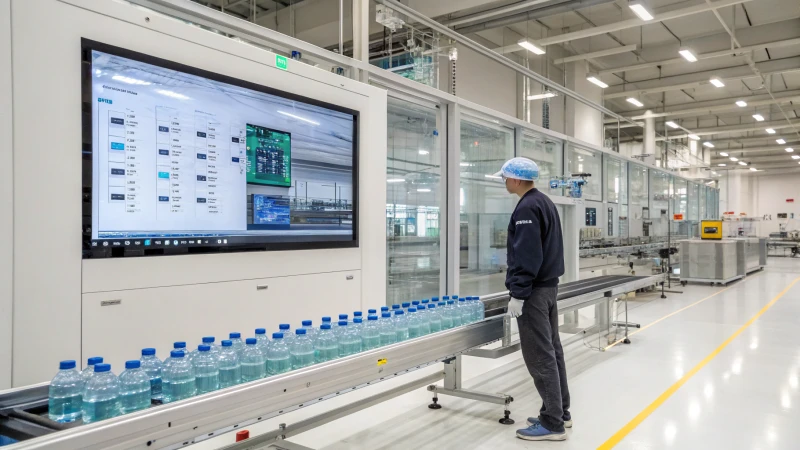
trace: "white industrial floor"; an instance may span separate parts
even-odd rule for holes
[[[507,393],[515,398],[510,410],[518,425],[506,426],[497,423],[503,409],[499,406],[441,396],[442,410],[429,410],[430,394],[421,389],[291,438],[296,443],[317,449],[485,449],[550,448],[567,449],[614,448],[643,450],[669,448],[682,449],[800,449],[800,386],[800,282],[787,289],[800,275],[800,259],[771,258],[767,269],[728,286],[688,285],[682,294],[669,294],[664,301],[656,294],[641,295],[630,303],[630,320],[646,327],[631,337],[632,345],[620,344],[602,353],[586,345],[598,346],[598,342],[576,343],[566,349],[575,425],[565,442],[535,443],[516,439],[513,432],[524,424],[526,416],[538,412],[539,398],[518,353],[494,361],[467,357],[464,362],[464,388]],[[290,423],[405,382],[438,369],[439,365],[297,411],[249,428],[253,434],[275,428],[279,422]],[[233,441],[230,434],[199,444],[195,448],[216,448]],[[785,294],[758,316],[759,312],[785,290]],[[608,440],[617,434],[618,442]],[[641,421],[630,423],[637,415]]]

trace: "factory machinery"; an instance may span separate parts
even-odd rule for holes
[[[479,322],[387,346],[271,377],[91,424],[58,424],[47,419],[48,382],[0,392],[0,436],[21,441],[6,448],[12,450],[54,448],[61,450],[75,449],[180,448],[226,433],[429,366],[443,363],[443,370],[296,423],[282,424],[275,430],[229,446],[230,449],[274,448],[301,449],[305,448],[286,440],[290,437],[419,388],[426,387],[434,396],[430,409],[440,409],[439,395],[452,396],[503,405],[502,425],[515,423],[510,417],[511,395],[471,391],[461,388],[461,358],[465,355],[487,358],[498,358],[518,351],[519,340],[512,341],[510,318],[505,314],[509,298],[507,292],[482,297],[487,318]],[[561,284],[558,298],[559,310],[563,315],[595,304],[598,319],[591,332],[597,332],[614,325],[630,325],[626,323],[610,323],[608,311],[609,303],[627,293],[664,283],[664,274],[653,276],[607,276]],[[589,329],[564,340],[564,344],[584,338]]]

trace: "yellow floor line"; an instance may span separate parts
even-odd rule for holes
[[[793,281],[782,291],[768,303],[764,307],[728,338],[718,347],[693,368],[685,375],[666,390],[654,401],[604,443],[598,447],[598,450],[604,450],[611,449],[619,443],[631,432],[668,399],[691,378],[711,361],[737,337],[769,309],[795,285],[800,280],[800,276]]]
[[[632,336],[649,328],[654,325],[679,313],[699,304],[735,286],[736,285],[731,285],[714,293],[698,301],[664,316],[632,332],[629,332],[628,337]],[[625,338],[623,337],[604,348],[603,350],[606,351],[621,343]],[[744,282],[759,275],[764,272],[759,272],[759,273],[745,279]]]

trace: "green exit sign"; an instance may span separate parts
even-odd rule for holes
[[[288,61],[286,57],[281,55],[276,55],[276,67],[282,70],[288,70]]]

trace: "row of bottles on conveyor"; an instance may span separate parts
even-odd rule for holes
[[[118,376],[113,373],[109,364],[105,364],[102,357],[88,358],[86,367],[79,373],[74,360],[61,361],[58,373],[49,386],[49,418],[58,422],[71,422],[82,419],[85,424],[148,408],[153,403],[169,403],[216,390],[282,373],[475,322],[484,319],[484,306],[478,297],[459,298],[455,295],[406,303],[369,310],[366,319],[360,311],[355,312],[351,320],[347,314],[340,314],[337,321],[323,316],[321,326],[315,328],[311,320],[304,320],[301,327],[293,331],[289,324],[281,324],[270,340],[264,328],[255,329],[255,336],[244,340],[238,332],[229,333],[229,338],[217,345],[215,337],[203,337],[196,350],[189,352],[185,342],[175,342],[168,358],[162,362],[157,356],[154,348],[143,348],[140,359],[127,361],[123,372]]]

